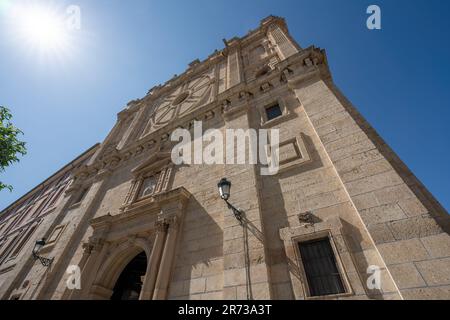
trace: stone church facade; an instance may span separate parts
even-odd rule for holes
[[[118,115],[117,123],[102,143],[93,147],[3,211],[0,216],[0,299],[450,299],[450,256],[449,217],[446,211],[358,112],[333,83],[324,50],[315,47],[301,48],[290,36],[284,18],[269,16],[261,21],[260,26],[243,37],[224,40],[224,50],[216,51],[203,61],[194,60],[184,73],[150,90],[144,98],[132,101]],[[280,170],[275,175],[260,175],[260,164],[173,164],[170,153],[175,143],[169,137],[176,128],[193,129],[194,121],[201,121],[204,129],[279,129]],[[244,213],[244,223],[240,223],[218,194],[217,183],[225,176],[232,184],[230,202]],[[44,238],[45,243],[37,255],[52,259],[47,266],[32,255],[36,240]],[[78,270],[80,277],[79,287],[68,286],[75,283]]]

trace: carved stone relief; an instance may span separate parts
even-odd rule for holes
[[[164,96],[157,101],[150,112],[149,118],[150,118],[144,131],[143,136],[169,123],[176,118],[183,116],[196,109],[212,101],[213,97],[212,93],[213,86],[215,79],[211,72],[202,75],[194,79],[179,86],[169,94]]]

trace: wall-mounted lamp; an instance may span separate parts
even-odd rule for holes
[[[225,201],[229,209],[231,209],[236,219],[238,220],[244,231],[243,234],[245,257],[249,257],[248,240],[247,226],[248,221],[244,220],[243,213],[240,209],[238,209],[228,202],[231,195],[231,182],[226,179],[227,178],[222,178],[218,184],[218,188],[220,197]],[[247,287],[246,285],[247,293],[247,300],[252,300],[252,296],[251,287],[249,284],[250,271],[248,258],[245,262],[247,282]]]
[[[222,178],[219,182],[218,184],[219,194],[222,199],[227,203],[228,208],[232,210],[235,217],[242,225],[242,212],[238,209],[228,202],[230,195],[231,186],[231,182],[226,179],[227,178]]]
[[[45,237],[41,239],[37,240],[34,247],[32,251],[33,256],[35,260],[39,260],[40,261],[42,265],[47,267],[51,265],[54,259],[55,258],[46,258],[38,255],[39,252],[46,243]]]

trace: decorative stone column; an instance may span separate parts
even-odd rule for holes
[[[281,27],[278,24],[274,23],[269,26],[268,31],[268,37],[272,43],[275,47],[281,60],[284,60],[298,52],[298,50],[291,39],[287,35]]]
[[[146,108],[142,106],[139,100],[135,100],[137,101],[132,101],[128,103],[126,110],[129,114],[127,116],[132,118],[131,123],[125,131],[120,141],[117,146],[117,149],[120,150],[124,148],[128,144],[130,140],[132,140],[135,133],[135,129],[140,125],[143,120]]]
[[[80,265],[81,273],[81,289],[77,290],[75,289],[70,291],[65,298],[70,300],[87,298],[88,293],[89,291],[90,285],[94,280],[96,274],[95,270],[98,270],[106,255],[108,251],[109,247],[109,243],[105,243],[103,240],[97,239],[83,244],[83,249],[84,249],[82,261],[85,264]],[[68,289],[65,290],[69,291]]]
[[[151,255],[150,255],[145,278],[139,300],[151,300],[153,297],[154,290],[158,274],[158,268],[161,258],[162,251],[164,247],[168,226],[164,221],[158,221],[156,224],[156,236]]]
[[[153,295],[153,299],[158,300],[165,299],[167,295],[168,286],[173,262],[174,259],[176,243],[178,231],[178,222],[176,216],[171,219],[166,220],[162,223],[166,224],[168,230],[167,232],[166,239],[156,282],[155,290]]]
[[[184,215],[184,210],[190,195],[183,187],[157,195],[155,196],[155,200],[161,209],[158,219],[157,225],[159,226],[161,232],[166,234],[160,263],[158,265],[157,261],[151,262],[158,266],[157,275],[154,292],[153,293],[153,299],[166,299],[168,291],[170,278],[175,257],[176,257],[178,235],[182,227],[182,223]],[[156,274],[156,269],[154,273]]]
[[[226,88],[229,89],[241,83],[244,79],[242,61],[241,56],[240,43],[238,39],[234,38],[228,41],[224,40],[227,48],[223,51],[226,55],[227,59],[226,78],[227,79]]]

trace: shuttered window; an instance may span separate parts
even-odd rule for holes
[[[299,248],[306,275],[310,293],[310,296],[319,296],[345,293],[345,289],[337,266],[336,259],[328,237],[321,239],[299,243]]]

